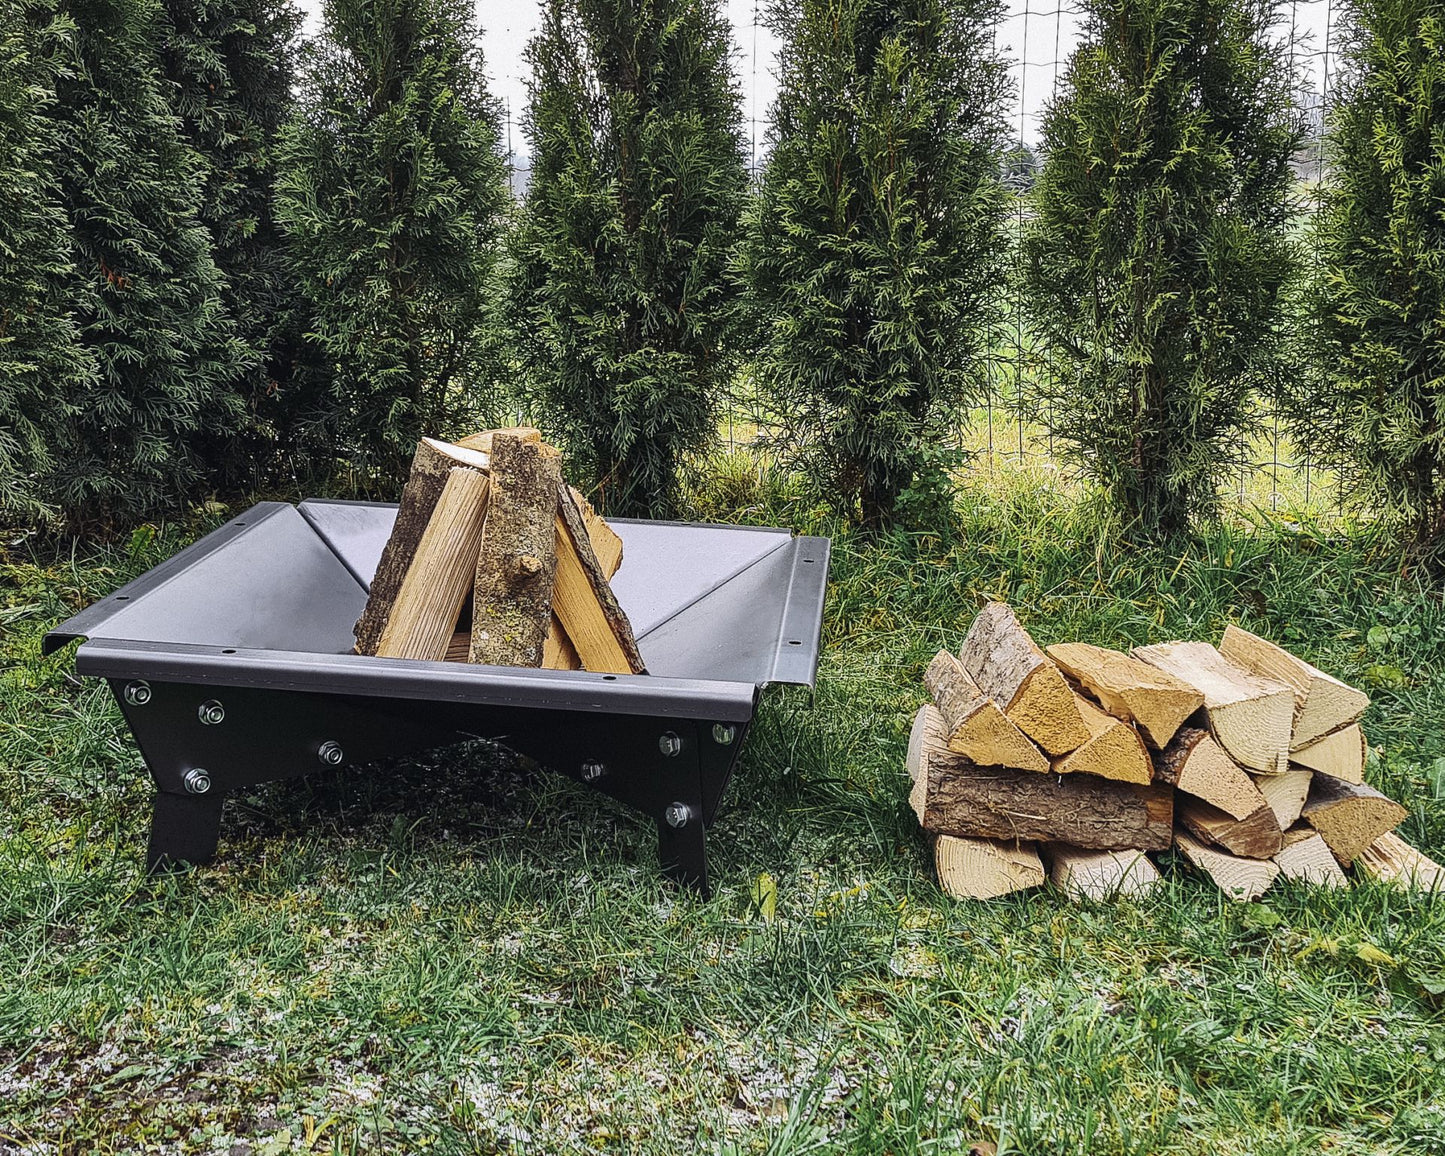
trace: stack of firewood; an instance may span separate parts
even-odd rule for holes
[[[955,897],[987,898],[1044,883],[1046,875],[1076,899],[1140,891],[1160,879],[1149,854],[1174,850],[1233,898],[1256,899],[1281,877],[1327,886],[1344,886],[1347,868],[1412,887],[1445,887],[1445,871],[1392,832],[1408,812],[1364,782],[1366,741],[1360,725],[1368,696],[1255,635],[1230,625],[1217,648],[1205,642],[1177,642],[1136,648],[1129,654],[1075,642],[1039,649],[1007,605],[992,602],[977,615],[957,655],[940,651],[924,675],[932,699],[915,717],[908,755],[912,807],[935,842],[935,861],[942,888]]]
[[[426,437],[418,445],[392,533],[382,555],[355,632],[357,653],[385,657],[618,673],[646,672],[630,625],[608,583],[622,563],[622,541],[562,477],[561,455],[531,427],[484,431],[453,444]]]

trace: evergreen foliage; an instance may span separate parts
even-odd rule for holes
[[[221,297],[255,361],[238,384],[249,417],[244,426],[211,453],[224,475],[254,486],[266,480],[263,470],[275,453],[278,423],[285,438],[294,381],[306,359],[300,343],[305,324],[282,256],[279,232],[272,213],[275,138],[291,113],[300,14],[290,0],[165,0],[164,68],[186,138],[200,154],[205,166],[199,214],[211,233],[213,257],[227,280]]]
[[[1002,276],[1000,157],[1003,141],[999,107],[1007,81],[991,41],[1000,6],[991,0],[804,0],[773,5],[769,23],[783,41],[772,148],[753,214],[744,266],[759,340],[758,382],[776,448],[868,526],[890,523],[903,493],[927,482],[961,406],[980,395],[983,364]]]
[[[1067,456],[1108,490],[1123,512],[1149,534],[1173,535],[1216,509],[1219,484],[1238,464],[1259,388],[1272,384],[1280,353],[1282,300],[1297,262],[1289,239],[1291,158],[1301,134],[1291,107],[1287,48],[1270,36],[1276,0],[1086,0],[1086,35],[1044,120],[1042,153],[1046,156],[1024,245],[1024,271],[1044,367],[1032,399],[1035,414],[1059,438]]]
[[[326,0],[324,37],[312,47],[303,69],[302,109],[283,133],[277,185],[277,215],[287,237],[290,273],[308,300],[314,336],[334,378],[308,420],[312,440],[339,453],[359,487],[397,488],[420,435],[461,436],[478,410],[491,404],[487,334],[498,236],[508,201],[495,105],[487,93],[477,32],[468,0]]]
[[[1374,504],[1400,523],[1411,550],[1436,567],[1445,566],[1445,4],[1438,0],[1354,0],[1353,19],[1345,24],[1347,76],[1330,117],[1328,183],[1314,233],[1318,244],[1318,273],[1313,295],[1320,374],[1296,380],[1303,386],[1287,395],[1297,439],[1337,469],[1358,499]]]
[[[62,0],[59,10],[73,22],[51,109],[62,200],[70,219],[74,273],[69,291],[83,343],[97,361],[98,377],[78,395],[47,482],[72,531],[144,517],[191,497],[208,479],[208,467],[197,447],[234,429],[239,416],[233,384],[248,359],[221,302],[223,279],[211,258],[210,236],[199,218],[200,159],[181,138],[160,78],[157,42],[160,16],[155,0]]]
[[[531,182],[518,234],[511,302],[529,387],[542,406],[538,417],[560,434],[574,466],[597,486],[596,497],[610,514],[668,516],[677,513],[682,470],[715,440],[720,407],[736,365],[732,352],[739,293],[730,273],[747,186],[739,98],[729,67],[730,33],[715,0],[546,0],[540,32],[527,50],[532,74],[526,129],[532,148]]]
[[[41,520],[53,511],[44,484],[52,465],[52,449],[77,395],[92,385],[95,366],[89,351],[78,344],[75,322],[67,298],[71,270],[67,222],[58,200],[55,127],[45,114],[52,102],[58,40],[73,31],[46,0],[0,0],[0,516],[26,521]]]

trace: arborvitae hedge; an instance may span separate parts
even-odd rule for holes
[[[331,448],[359,488],[398,489],[417,439],[423,435],[462,436],[478,411],[493,403],[488,346],[495,250],[508,199],[494,103],[487,94],[477,29],[469,0],[327,0],[324,33],[303,65],[302,110],[284,132],[278,167],[277,215],[287,236],[290,272],[309,302],[314,335],[335,379],[309,419],[315,444]]]
[[[58,7],[72,22],[54,102],[45,112],[56,140],[55,158],[62,202],[69,216],[74,270],[69,289],[84,345],[99,367],[98,377],[74,395],[75,409],[59,441],[47,485],[72,530],[141,518],[198,496],[208,482],[208,467],[196,447],[234,429],[240,411],[233,385],[248,359],[221,302],[223,280],[211,258],[211,237],[199,218],[199,188],[205,172],[196,152],[181,139],[163,87],[158,61],[159,12],[154,0],[62,0]]]
[[[1297,379],[1287,398],[1298,440],[1340,471],[1347,490],[1400,523],[1410,550],[1437,567],[1445,566],[1445,4],[1439,0],[1354,0],[1352,19],[1343,24],[1346,69],[1338,103],[1331,111],[1325,199],[1314,229],[1319,263],[1313,299],[1317,324],[1312,336],[1321,373]]]
[[[46,487],[59,432],[81,394],[92,385],[96,366],[89,350],[80,345],[67,294],[71,273],[69,236],[55,176],[57,133],[46,112],[52,102],[56,53],[73,29],[48,0],[0,0],[0,517],[22,521],[42,520],[54,511]]]
[[[276,137],[293,110],[292,91],[302,16],[289,0],[166,0],[162,56],[173,102],[185,135],[205,163],[199,214],[211,233],[214,259],[227,280],[221,295],[255,361],[237,384],[247,413],[246,422],[208,452],[224,477],[253,487],[266,481],[281,439],[286,436],[304,325],[298,297],[283,260],[279,231],[272,212]]]
[[[677,511],[682,467],[716,439],[719,410],[736,364],[732,353],[737,293],[729,274],[746,187],[739,96],[729,69],[730,35],[715,0],[548,0],[528,55],[533,71],[526,130],[532,146],[531,182],[516,241],[512,307],[537,419],[562,436],[571,467],[597,486],[594,496],[610,514],[667,516]]]
[[[1290,237],[1292,175],[1288,164],[1301,135],[1292,110],[1286,47],[1271,31],[1277,0],[1086,0],[1085,41],[1075,52],[1043,124],[1044,157],[1023,249],[1034,341],[1044,361],[1033,398],[1035,415],[1052,430],[1065,455],[1108,490],[1125,513],[1150,533],[1173,534],[1216,508],[1218,486],[1237,467],[1259,389],[1271,382],[1282,332],[1281,300],[1296,264]]]
[[[773,5],[769,21],[783,42],[772,148],[752,219],[745,268],[760,347],[756,378],[769,419],[780,431],[772,443],[787,460],[804,466],[824,491],[871,525],[892,521],[901,495],[935,469],[961,407],[983,390],[983,364],[1001,281],[1000,105],[1006,80],[991,42],[1000,7],[991,0],[803,0]]]

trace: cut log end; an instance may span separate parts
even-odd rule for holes
[[[1322,836],[1342,866],[1348,866],[1379,838],[1391,831],[1408,816],[1406,809],[1366,784],[1346,783],[1322,774],[1315,774],[1310,792],[1302,810],[1302,818]]]
[[[1185,859],[1212,880],[1227,897],[1240,901],[1247,901],[1259,898],[1272,886],[1280,871],[1279,867],[1271,861],[1239,857],[1210,846],[1181,830],[1176,836],[1176,846]]]
[[[1050,844],[1045,847],[1045,855],[1050,860],[1050,880],[1072,899],[1097,901],[1143,893],[1161,882],[1161,875],[1142,850],[1094,851],[1061,844]]]
[[[1013,843],[997,840],[955,837],[943,835],[935,841],[935,864],[941,888],[953,899],[989,899],[1041,885],[1045,882],[1044,868],[1037,850],[1032,843]]]
[[[1184,681],[1203,694],[1211,732],[1227,753],[1243,767],[1263,773],[1280,773],[1286,770],[1294,713],[1294,693],[1288,685],[1252,674],[1235,664],[1206,642],[1176,642],[1135,648],[1132,655]]]
[[[1388,832],[1375,839],[1358,857],[1357,866],[1370,878],[1408,890],[1435,891],[1445,890],[1445,868],[1412,846],[1395,832]]]
[[[979,612],[970,628],[959,654],[962,666],[977,686],[1000,706],[1011,721],[1050,756],[1064,756],[1091,738],[1076,706],[1075,695],[1059,671],[1026,632],[1009,606],[992,601]]]

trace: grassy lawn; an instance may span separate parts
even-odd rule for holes
[[[174,551],[206,526],[174,527],[127,547],[68,558],[11,552],[0,587],[0,1152],[338,1152],[955,1153],[989,1140],[1002,1152],[1108,1154],[1445,1153],[1445,901],[1366,886],[1335,894],[1280,885],[1260,905],[1236,906],[1175,864],[1164,886],[1139,901],[1075,906],[1050,889],[987,904],[949,902],[940,894],[907,800],[902,755],[925,664],[939,646],[955,646],[983,596],[1008,598],[1042,643],[1074,638],[1114,645],[1216,635],[1231,619],[1274,637],[1370,692],[1371,780],[1411,809],[1402,834],[1439,858],[1445,844],[1445,607],[1358,533],[1260,520],[1219,529],[1181,554],[1141,552],[1119,542],[1077,498],[1022,481],[966,488],[953,531],[874,543],[838,536],[817,695],[771,693],[710,839],[716,896],[705,902],[659,883],[651,824],[558,777],[530,778],[497,751],[474,745],[430,758],[269,786],[229,803],[214,866],[153,881],[140,872],[151,788],[107,692],[38,657],[43,629]],[[741,472],[708,493],[702,514],[828,530],[815,513],[758,488]],[[776,881],[776,916],[766,920],[750,896],[761,874]]]

